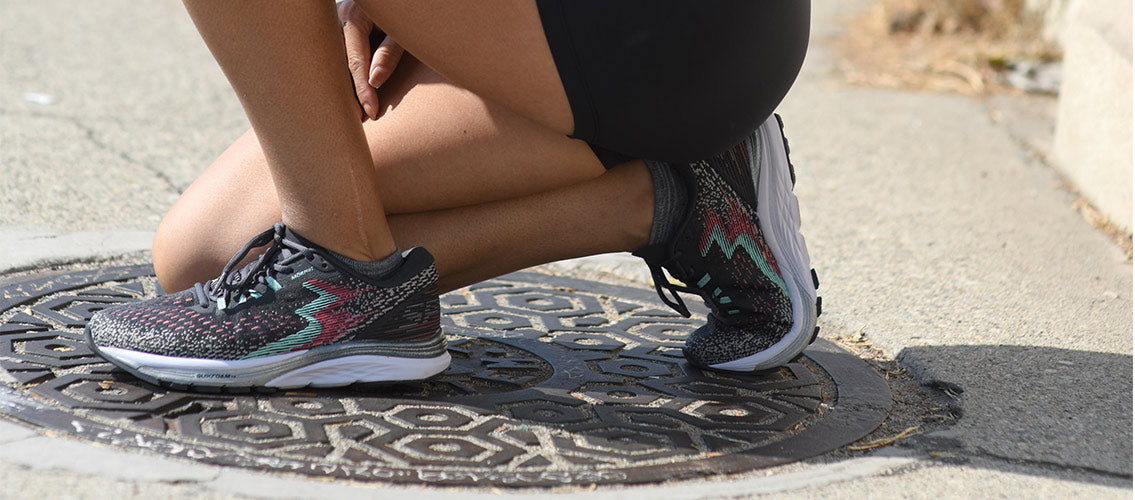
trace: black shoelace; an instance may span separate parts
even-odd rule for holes
[[[690,317],[691,314],[678,292],[683,292],[701,295],[699,290],[671,282],[663,271],[663,266],[677,261],[677,256],[661,245],[652,245],[640,249],[632,254],[644,259],[650,271],[658,295],[663,302],[685,317]],[[663,288],[670,291],[670,298],[664,293]]]
[[[691,314],[678,292],[684,292],[696,294],[700,294],[700,291],[688,286],[679,285],[670,281],[664,273],[660,265],[647,263],[649,268],[654,282],[657,293],[662,301],[685,317],[690,317]],[[663,288],[669,291],[673,301],[664,293]]]
[[[232,303],[234,298],[239,298],[251,291],[263,292],[263,288],[268,286],[268,279],[279,273],[287,273],[292,271],[288,265],[302,258],[311,258],[313,249],[294,241],[284,239],[285,227],[283,223],[277,223],[271,228],[253,238],[229,261],[218,278],[194,285],[194,293],[200,306],[207,307],[210,302],[218,302],[226,306]],[[253,249],[264,246],[272,243],[257,260],[246,265],[240,269],[235,268]]]

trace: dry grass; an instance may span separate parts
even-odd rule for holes
[[[1061,56],[1055,45],[1042,40],[1043,23],[1040,15],[1028,12],[1024,7],[1025,0],[878,0],[873,7],[851,22],[841,46],[841,68],[850,82],[874,86],[906,88],[977,95],[1009,89],[1000,82],[998,73],[1014,60],[1058,60]]]
[[[911,426],[896,435],[870,441],[860,444],[852,445],[848,446],[848,449],[854,451],[862,451],[887,446],[905,439],[918,431],[919,427],[915,426]]]
[[[1095,228],[1109,237],[1125,255],[1128,262],[1132,262],[1133,255],[1132,232],[1115,223],[1105,214],[1099,210],[1080,194],[1070,182],[1064,181],[1057,186],[1072,194],[1075,198],[1071,207],[1078,212],[1085,220]]]
[[[890,413],[879,427],[856,443],[846,448],[847,456],[857,456],[862,452],[899,443],[905,439],[950,425],[956,420],[957,410],[954,406],[957,395],[948,393],[938,394],[936,390],[922,386],[898,361],[885,355],[883,351],[870,344],[866,331],[869,327],[865,324],[852,334],[838,334],[834,337],[827,337],[854,354],[873,368],[884,378],[891,390],[892,404]]]

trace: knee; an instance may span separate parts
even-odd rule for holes
[[[152,245],[152,258],[156,275],[159,283],[165,292],[174,292],[190,288],[195,282],[207,280],[213,274],[219,272],[220,268],[210,257],[208,252],[197,243],[203,239],[194,237],[193,228],[180,222],[176,209],[166,215],[158,226]]]

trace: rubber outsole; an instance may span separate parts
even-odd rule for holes
[[[96,353],[114,365],[151,384],[182,391],[196,391],[210,393],[229,393],[270,392],[306,388],[327,388],[357,385],[375,385],[423,381],[444,372],[450,363],[450,355],[445,349],[445,340],[439,333],[435,341],[415,345],[363,342],[339,344],[250,360],[206,360],[165,356],[94,344],[88,327],[85,332],[89,344]],[[389,355],[400,352],[409,356]]]

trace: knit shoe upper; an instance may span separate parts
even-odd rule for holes
[[[686,316],[690,314],[676,291],[699,294],[710,310],[708,323],[691,334],[684,350],[689,361],[698,366],[709,366],[746,357],[766,349],[780,341],[793,327],[793,310],[790,291],[780,267],[763,234],[758,214],[757,183],[760,173],[760,138],[755,135],[714,158],[689,164],[670,164],[683,176],[690,194],[688,209],[675,237],[665,243],[648,246],[634,253],[648,261],[661,299]],[[663,266],[681,285],[670,282],[660,270]],[[669,288],[673,301],[663,293],[663,288]]]
[[[278,224],[255,238],[229,263],[220,277],[181,292],[106,309],[93,315],[87,329],[91,344],[107,359],[136,373],[139,368],[121,363],[124,352],[133,358],[236,361],[282,359],[295,352],[328,352],[327,346],[342,345],[356,346],[347,350],[339,349],[344,356],[360,354],[411,357],[436,357],[446,354],[444,339],[439,335],[440,310],[437,293],[437,273],[430,254],[420,247],[409,251],[403,264],[389,276],[378,279],[359,275],[343,267],[333,254]],[[251,249],[271,244],[257,260],[237,270],[236,266]],[[189,361],[169,361],[187,366],[200,366]],[[239,362],[227,366],[244,366]]]

